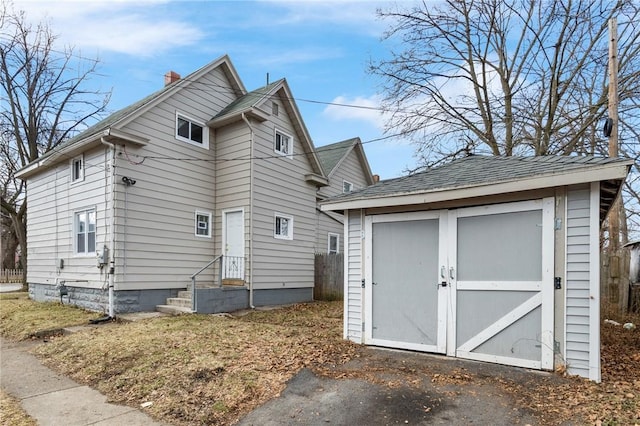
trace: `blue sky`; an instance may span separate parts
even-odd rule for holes
[[[377,110],[334,106],[325,103],[335,103],[375,107],[379,105],[379,80],[366,73],[367,61],[389,54],[390,46],[380,40],[389,23],[381,21],[376,17],[376,8],[391,6],[396,3],[367,1],[305,1],[291,2],[269,1],[202,1],[196,2],[147,0],[143,1],[14,1],[15,8],[25,10],[30,21],[46,20],[59,37],[58,44],[75,46],[76,53],[86,57],[100,59],[99,73],[90,83],[104,90],[113,89],[110,110],[117,110],[161,88],[165,71],[173,70],[184,76],[224,54],[229,55],[247,89],[252,90],[265,85],[268,72],[272,81],[283,77],[287,79],[314,143],[319,146],[357,136],[362,139],[373,172],[385,179],[401,175],[406,167],[414,167],[413,146],[398,140],[370,141],[383,136],[384,118]]]

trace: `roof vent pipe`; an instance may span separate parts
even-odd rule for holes
[[[177,73],[173,71],[169,71],[165,73],[164,78],[164,85],[167,86],[172,83],[179,80],[181,78],[180,74]]]

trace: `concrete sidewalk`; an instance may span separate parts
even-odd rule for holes
[[[153,425],[162,425],[137,409],[125,406],[108,403],[106,396],[87,386],[80,385],[66,377],[58,374],[41,364],[37,358],[27,351],[38,342],[11,342],[0,338],[0,387],[6,392],[20,400],[25,411],[41,425],[62,425],[66,426],[103,425],[119,424],[132,426]]]

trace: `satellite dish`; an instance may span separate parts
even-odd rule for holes
[[[603,128],[603,132],[605,137],[610,137],[612,133],[614,123],[612,118],[607,118],[605,121]]]

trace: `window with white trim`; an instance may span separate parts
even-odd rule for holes
[[[176,112],[176,132],[175,137],[179,140],[208,149],[209,146],[208,129],[205,125],[194,120],[180,113]]]
[[[343,193],[348,193],[352,191],[353,189],[353,185],[352,183],[345,180],[343,180]]]
[[[290,136],[276,129],[274,139],[274,151],[279,154],[291,158],[293,153],[293,138]]]
[[[339,253],[339,241],[340,235],[335,233],[328,233],[328,253],[331,254],[335,254]]]
[[[84,180],[84,164],[83,157],[81,154],[80,156],[74,157],[71,161],[70,165],[71,183],[79,182]]]
[[[275,213],[274,218],[274,237],[278,239],[282,239],[293,240],[293,226],[294,220],[292,216],[290,216],[278,213]]]
[[[94,254],[96,250],[96,212],[95,208],[74,212],[74,254],[85,255]]]
[[[202,237],[211,238],[211,233],[212,213],[208,212],[196,211],[195,214],[195,236]]]

